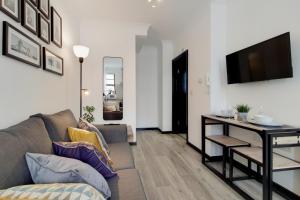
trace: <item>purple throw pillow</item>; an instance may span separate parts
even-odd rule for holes
[[[88,143],[80,142],[53,142],[53,145],[54,153],[59,156],[76,159],[88,164],[94,168],[107,179],[108,179],[117,175],[117,173],[112,170],[107,160],[95,146]]]

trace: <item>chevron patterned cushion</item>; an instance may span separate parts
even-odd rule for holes
[[[39,184],[35,185],[29,185],[19,186],[0,191],[0,199],[3,200],[91,200],[89,199],[105,200],[102,194],[92,187],[86,184]]]

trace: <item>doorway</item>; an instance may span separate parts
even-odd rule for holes
[[[187,50],[181,54],[174,59],[173,58],[172,65],[172,80],[173,94],[172,103],[173,101],[172,108],[172,130],[174,134],[178,134],[183,137],[188,141],[188,50]]]

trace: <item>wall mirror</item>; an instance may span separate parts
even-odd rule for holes
[[[104,73],[103,82],[104,80],[103,87],[104,85],[103,92],[103,119],[106,120],[122,120],[123,118],[123,58],[117,57],[104,57],[103,61]]]

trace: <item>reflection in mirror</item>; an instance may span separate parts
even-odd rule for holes
[[[103,82],[104,87],[103,92],[103,119],[106,120],[122,120],[123,118],[123,59],[118,57],[104,57],[103,63],[104,67],[104,75],[103,79],[104,83]]]

